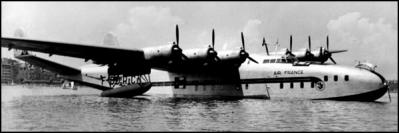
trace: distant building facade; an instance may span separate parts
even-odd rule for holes
[[[16,60],[14,60],[7,58],[2,58],[1,69],[1,83],[11,83],[15,82],[16,78],[18,74],[19,64]]]
[[[62,82],[62,79],[57,76],[57,74],[46,70],[39,67],[34,66],[27,63],[19,63],[18,61],[11,59],[6,58],[2,58],[1,81],[3,83],[9,84],[12,83],[43,83],[54,84],[58,84]]]

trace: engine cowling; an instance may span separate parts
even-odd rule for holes
[[[224,65],[230,66],[228,65],[238,66],[244,62],[249,55],[245,51],[241,50],[240,51],[236,52],[238,51],[224,51],[219,53],[220,63],[221,65],[226,66]]]
[[[185,56],[186,54],[189,61],[191,65],[192,64],[203,66],[208,66],[212,64],[218,63],[219,59],[220,60],[218,56],[217,57],[218,53],[213,49],[215,48],[210,47],[206,49],[193,49],[185,51]]]
[[[174,65],[183,63],[181,62],[185,60],[186,60],[186,56],[184,55],[182,50],[179,46],[175,44],[170,44],[172,45],[166,45],[155,47],[144,49],[144,54],[145,60],[149,62],[152,67],[161,67],[165,65]]]

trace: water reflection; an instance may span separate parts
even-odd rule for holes
[[[273,100],[251,99],[212,99],[174,98],[169,96],[159,95],[149,95],[136,98],[110,98],[100,97],[96,94],[42,95],[23,95],[2,101],[2,130],[11,131],[15,130],[22,131],[397,131],[398,115],[397,94],[393,96],[393,103],[381,102],[350,102],[319,100],[315,101],[307,100]]]

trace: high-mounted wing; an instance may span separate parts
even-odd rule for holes
[[[134,75],[138,74],[149,73],[151,68],[146,65],[144,56],[144,52],[142,50],[128,49],[115,48],[103,46],[94,46],[78,44],[58,42],[54,42],[37,40],[16,38],[1,38],[1,46],[6,47],[10,49],[16,49],[32,51],[47,53],[53,56],[53,54],[81,58],[87,60],[93,60],[94,63],[99,64],[105,64],[109,65],[114,68],[116,75],[121,71],[126,72],[123,74],[130,74]]]

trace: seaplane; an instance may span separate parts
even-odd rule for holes
[[[290,36],[290,48],[283,52],[269,53],[265,37],[262,44],[266,49],[266,54],[250,54],[246,51],[244,34],[241,32],[242,47],[238,50],[215,50],[215,33],[213,28],[211,44],[204,48],[182,50],[179,43],[179,28],[176,24],[176,40],[172,43],[155,47],[149,47],[141,49],[123,48],[110,45],[93,45],[48,41],[24,38],[21,32],[16,32],[16,37],[1,37],[1,46],[15,51],[15,57],[29,63],[59,74],[63,79],[96,89],[101,90],[100,96],[109,97],[129,98],[142,95],[155,86],[162,86],[171,87],[174,97],[211,97],[234,98],[295,99],[330,100],[359,101],[374,101],[389,92],[386,79],[375,70],[371,63],[360,63],[356,66],[347,66],[337,65],[332,57],[334,53],[346,52],[348,50],[330,50],[327,35],[327,48],[312,49],[309,35],[309,48],[302,51],[292,51],[292,36]],[[88,67],[75,68],[30,54],[29,51],[45,53],[50,56],[54,54],[82,59],[86,62],[91,60],[93,64]],[[155,69],[168,72],[168,79],[164,81],[151,81],[151,71]],[[112,39],[106,39],[108,43],[117,43]],[[325,62],[329,59],[335,64]]]

